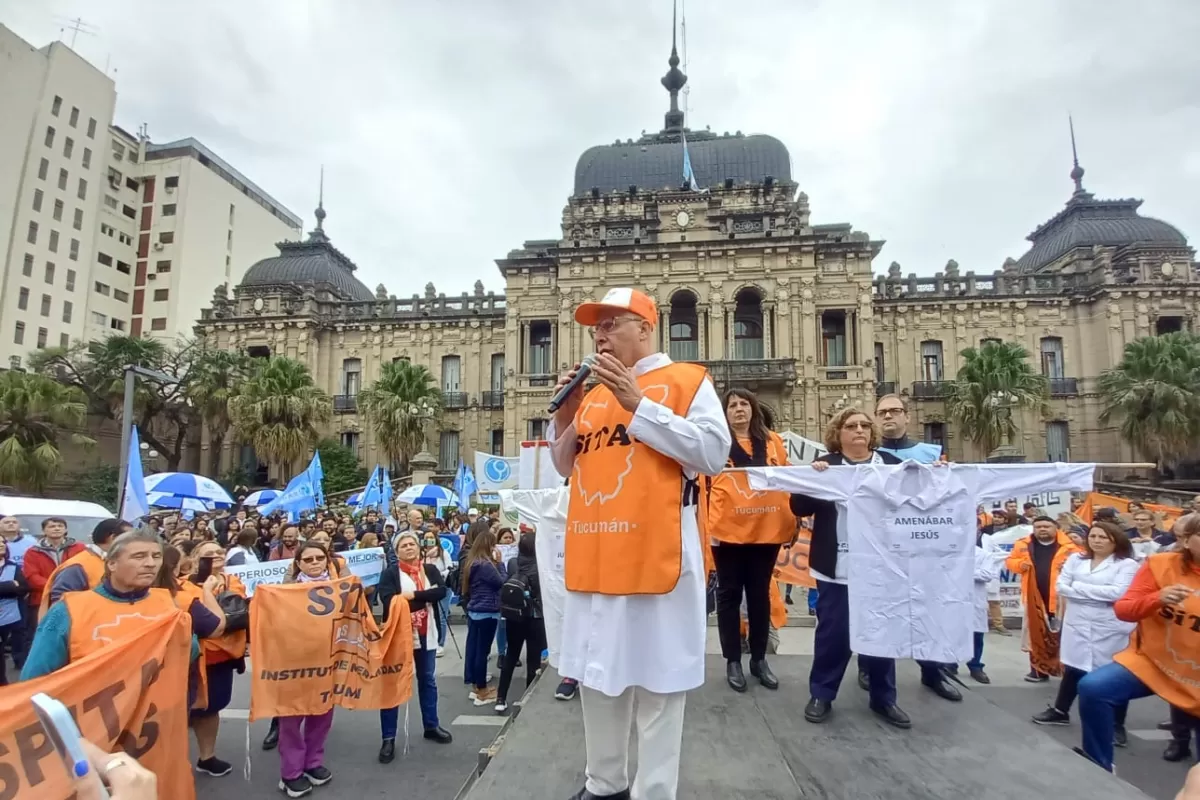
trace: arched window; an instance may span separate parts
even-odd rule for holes
[[[694,361],[699,359],[698,319],[695,295],[682,290],[671,297],[670,326],[668,333],[667,352],[673,361]]]
[[[760,295],[752,289],[743,289],[736,297],[733,325],[733,359],[760,359],[764,358],[763,321]]]

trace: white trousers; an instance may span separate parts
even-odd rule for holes
[[[632,800],[676,800],[678,784],[686,693],[657,694],[640,687],[629,687],[620,696],[612,697],[581,685],[580,694],[585,731],[587,791],[601,797],[631,788]],[[632,788],[628,777],[630,730],[636,724],[639,767]]]

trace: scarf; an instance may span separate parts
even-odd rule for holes
[[[328,570],[317,577],[311,577],[302,571],[297,570],[296,582],[300,583],[307,582],[318,582],[331,580]]]
[[[399,567],[415,584],[417,592],[424,591],[426,587],[426,579],[424,573],[424,563],[419,559],[412,563],[401,561],[397,562]],[[428,612],[427,606],[411,613],[412,626],[414,631],[419,636],[419,641],[423,641],[428,631]]]

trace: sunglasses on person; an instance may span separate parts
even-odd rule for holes
[[[305,556],[300,559],[301,563],[307,563],[311,564],[316,563],[321,563],[327,561],[326,556],[322,555],[316,555],[314,556]]]

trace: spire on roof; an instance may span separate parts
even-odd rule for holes
[[[323,222],[326,217],[326,212],[323,206],[323,164],[320,169],[319,190],[319,196],[318,205],[314,213],[316,220],[316,228],[308,235],[308,242],[314,242],[320,241],[329,242],[327,234],[323,231]]]
[[[1085,173],[1079,162],[1073,125],[1073,119],[1069,114],[1069,126],[1073,160],[1073,168],[1070,175],[1075,185],[1074,196],[1082,196],[1087,194],[1082,185],[1082,179]]]
[[[664,131],[682,131],[684,126],[684,114],[680,109],[678,103],[678,94],[687,82],[687,76],[678,68],[680,61],[676,44],[676,22],[677,2],[673,5],[672,28],[672,43],[671,54],[668,61],[670,69],[660,81],[670,94],[670,109],[665,116]]]

